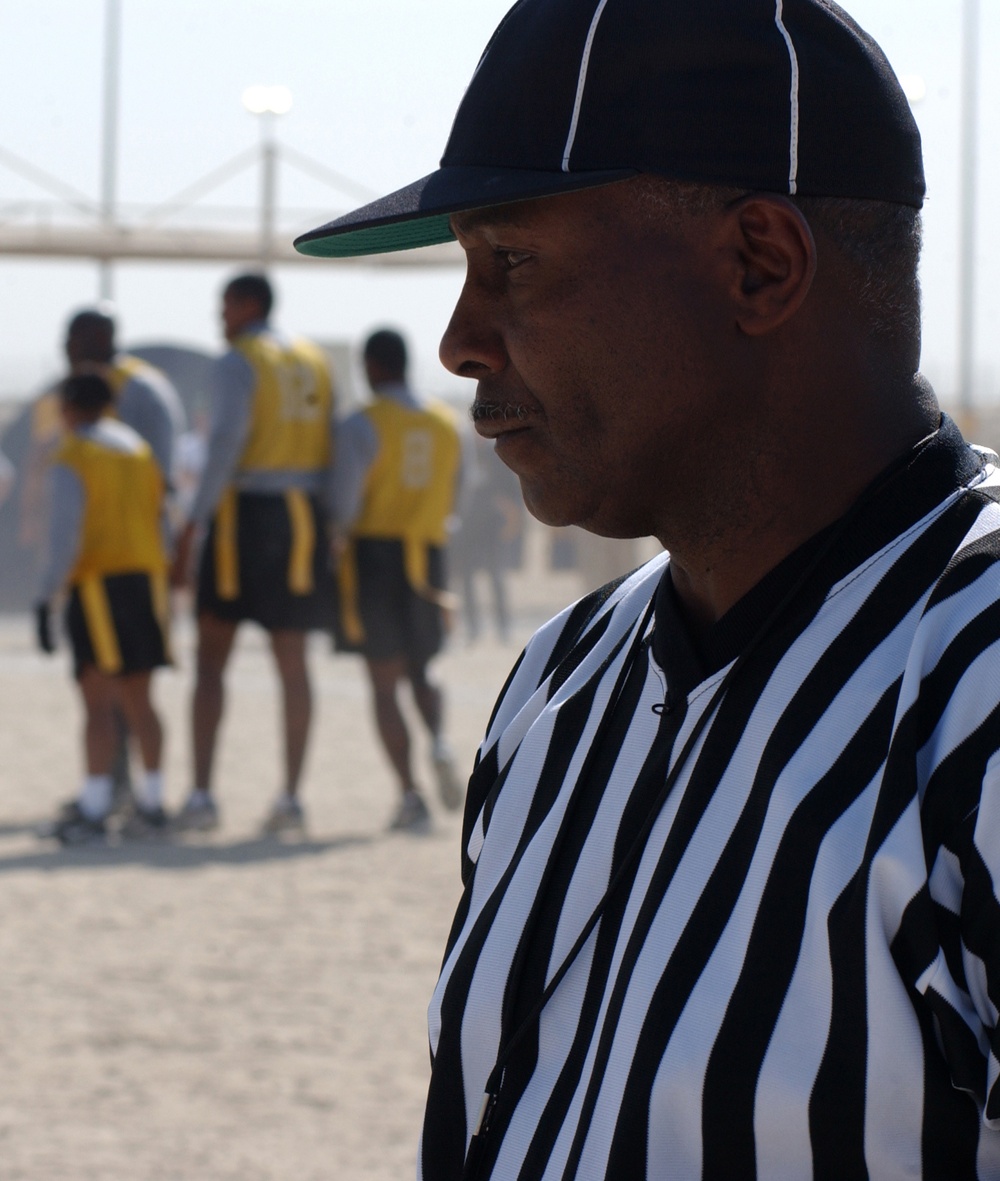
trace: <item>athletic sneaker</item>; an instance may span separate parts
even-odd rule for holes
[[[93,819],[87,816],[77,803],[62,807],[60,816],[52,830],[52,835],[65,846],[78,846],[105,842],[106,837],[106,827],[104,819]]]
[[[140,806],[136,801],[132,810],[121,825],[120,834],[129,839],[140,839],[166,836],[170,823],[165,810],[160,806],[151,809]]]
[[[173,818],[169,825],[176,831],[197,831],[202,832],[214,830],[219,824],[218,810],[214,800],[209,796],[192,793],[187,799],[181,809]]]
[[[262,827],[262,832],[266,835],[273,835],[288,831],[302,831],[305,826],[305,820],[303,808],[296,798],[283,795],[274,804]]]
[[[442,749],[435,754],[433,760],[437,781],[439,797],[444,807],[450,811],[457,811],[464,803],[465,791],[457,773],[451,753],[446,749]]]
[[[389,830],[420,834],[428,832],[430,828],[430,814],[424,801],[418,792],[413,789],[405,793],[389,826]]]

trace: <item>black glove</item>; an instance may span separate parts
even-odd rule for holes
[[[51,630],[50,609],[48,602],[38,602],[35,607],[36,638],[39,649],[44,652],[50,654],[54,653],[56,649]]]

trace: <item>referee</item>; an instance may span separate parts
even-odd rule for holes
[[[223,677],[240,623],[253,620],[267,631],[282,691],[285,750],[284,781],[264,826],[267,833],[303,827],[304,818],[298,792],[312,714],[312,695],[306,660],[306,640],[309,630],[330,628],[333,609],[333,585],[329,562],[328,514],[333,450],[333,391],[328,362],[320,349],[305,340],[286,337],[269,325],[274,293],[266,276],[245,273],[229,281],[222,296],[222,321],[230,350],[216,363],[207,459],[188,519],[180,533],[174,565],[175,582],[187,578],[196,534],[204,535],[197,577],[198,656],[192,710],[194,777],[192,790],[174,823],[178,829],[214,829],[219,818],[212,790],[212,772],[224,697]]]
[[[303,236],[299,249],[327,257],[413,247],[456,237],[467,255],[467,278],[440,349],[447,368],[476,382],[473,420],[519,478],[528,508],[542,520],[616,538],[653,534],[668,553],[561,613],[534,636],[500,694],[469,785],[462,846],[464,887],[428,1016],[433,1064],[419,1157],[422,1178],[744,1181],[1000,1179],[1000,460],[963,440],[921,375],[918,265],[924,181],[919,134],[898,81],[876,43],[830,0],[519,0],[488,45],[460,106],[440,170],[389,197]]]

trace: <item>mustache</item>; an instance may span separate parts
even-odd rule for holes
[[[526,406],[508,401],[486,399],[477,397],[469,409],[469,415],[473,422],[491,421],[526,420],[529,416],[529,411]]]

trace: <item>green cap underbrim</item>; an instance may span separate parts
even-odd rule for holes
[[[298,237],[293,246],[304,255],[325,258],[345,258],[397,252],[442,244],[455,240],[448,221],[456,213],[522,201],[620,181],[635,174],[634,168],[574,173],[551,170],[538,171],[458,165],[444,167],[393,193]]]
[[[294,245],[298,252],[308,256],[328,258],[340,258],[389,253],[445,243],[456,239],[450,228],[448,213],[387,224],[372,226],[324,237],[298,239]]]

